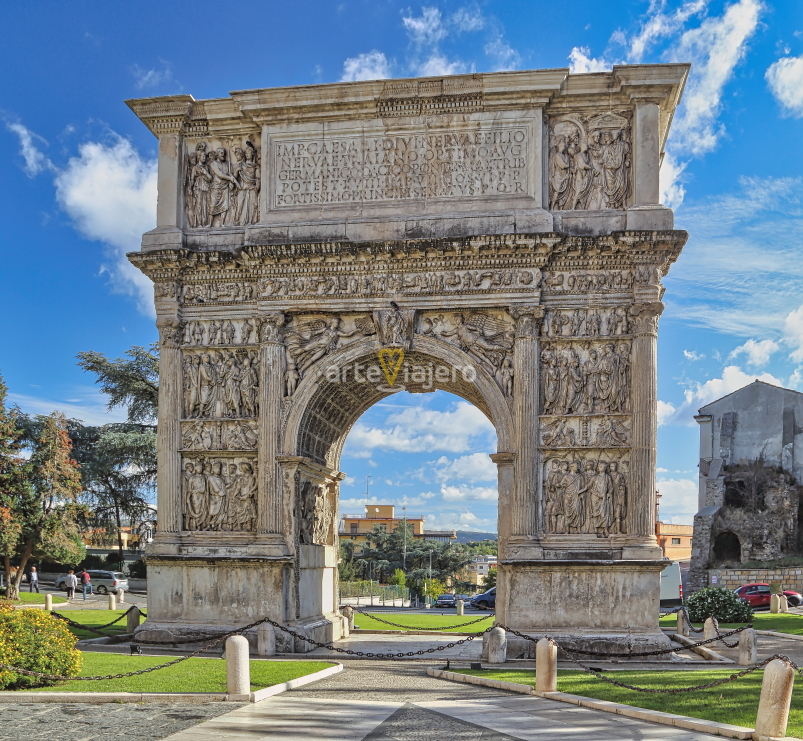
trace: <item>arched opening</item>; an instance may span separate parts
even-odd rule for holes
[[[724,566],[731,564],[739,564],[741,561],[741,545],[738,537],[734,532],[726,531],[717,535],[713,546],[712,567]]]

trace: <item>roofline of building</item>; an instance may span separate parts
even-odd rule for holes
[[[698,409],[698,415],[702,415],[706,414],[705,410],[712,405],[717,403],[752,386],[752,385],[759,384],[783,391],[785,391],[797,394],[803,394],[802,392],[762,381],[756,378],[754,381],[720,398],[710,402],[704,406]]]

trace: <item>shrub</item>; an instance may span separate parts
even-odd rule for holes
[[[147,577],[147,571],[145,562],[143,559],[139,559],[128,565],[128,572],[130,577],[143,579]]]
[[[690,618],[694,622],[701,622],[713,615],[719,622],[734,623],[746,623],[751,621],[753,616],[752,608],[749,603],[743,600],[730,590],[723,588],[709,587],[696,592],[686,600],[686,604]]]
[[[82,663],[81,652],[75,648],[77,639],[70,631],[64,622],[43,611],[34,609],[14,609],[9,602],[0,602],[0,663],[34,671],[67,676],[78,676]],[[16,689],[56,684],[55,680],[50,680],[19,674],[0,668],[0,689]]]

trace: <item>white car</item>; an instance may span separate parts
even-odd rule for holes
[[[104,595],[110,592],[117,593],[120,588],[128,592],[128,578],[123,572],[117,572],[98,570],[86,570],[90,577],[90,582],[94,593]],[[58,578],[55,583],[55,588],[60,589],[66,592],[65,582],[67,574]],[[82,592],[82,586],[80,582],[80,571],[75,574],[79,579],[79,582],[75,593]]]

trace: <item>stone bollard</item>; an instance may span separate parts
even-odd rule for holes
[[[125,601],[125,590],[121,588],[117,590],[117,599],[119,603],[124,603]]]
[[[139,625],[141,614],[138,607],[134,606],[128,612],[126,618],[126,632],[129,634],[133,634]]]
[[[113,611],[117,609],[116,601],[116,597],[114,593],[109,593],[108,598],[108,609]]]
[[[680,611],[682,612],[677,613],[677,634],[683,636],[690,636],[690,630],[685,611]]]
[[[459,617],[464,615],[464,602],[462,599],[458,600],[457,601],[456,609],[456,613]]]
[[[268,624],[263,623],[258,626],[258,646],[257,653],[261,656],[274,656],[276,653],[276,637],[274,627]]]
[[[779,597],[779,609],[780,613],[789,613],[789,606],[787,597],[782,593]]]
[[[752,737],[757,741],[768,741],[786,736],[787,725],[794,682],[794,670],[788,663],[776,658],[765,667],[761,690],[755,729]]]
[[[488,663],[497,664],[504,664],[506,661],[506,647],[507,643],[506,632],[503,628],[496,626],[489,632],[488,647]]]
[[[704,640],[708,640],[717,637],[717,622],[715,617],[711,616],[707,618],[704,624],[704,631],[703,636]]]
[[[780,602],[779,595],[772,593],[770,601],[770,612],[774,614],[778,614],[780,607]]]
[[[52,595],[48,593],[46,594],[45,595],[45,610],[50,611],[52,611],[53,608]]]
[[[742,631],[739,635],[739,639],[738,646],[739,650],[738,659],[738,664],[744,666],[756,664],[758,662],[757,649],[757,636],[754,629],[749,628]]]
[[[341,614],[347,619],[349,631],[354,631],[354,609],[350,606],[346,606],[341,609]]]
[[[236,635],[226,639],[225,646],[225,655],[227,679],[227,691],[229,695],[250,695],[250,682],[249,647],[248,641],[244,636]]]
[[[541,638],[536,645],[536,684],[535,689],[539,692],[557,692],[557,646],[546,638]]]

